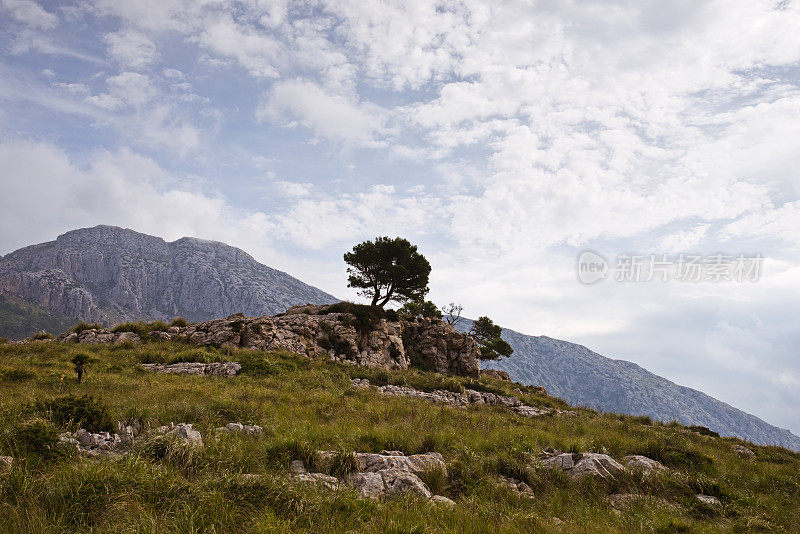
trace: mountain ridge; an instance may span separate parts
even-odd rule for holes
[[[66,324],[66,320],[110,323],[134,320],[166,320],[179,315],[193,321],[203,321],[240,313],[251,316],[274,315],[298,304],[328,304],[338,299],[283,272],[261,264],[244,251],[221,242],[184,237],[171,242],[127,229],[104,225],[68,231],[52,241],[23,247],[0,258],[0,336],[13,337],[3,330],[3,321],[12,322],[21,338],[19,325],[35,315],[37,327]],[[698,391],[674,383],[625,360],[611,360],[580,345],[544,336],[529,336],[505,328],[504,337],[516,351],[511,357],[500,362],[486,362],[483,367],[506,370],[516,382],[545,386],[550,393],[573,403],[603,410],[701,425],[727,435],[735,435],[760,444],[778,444],[800,451],[800,437]]]
[[[762,445],[778,445],[800,451],[800,438],[787,429],[780,428],[693,388],[682,386],[655,374],[632,362],[605,357],[581,345],[544,336],[530,336],[505,328],[502,335],[516,351],[510,357],[500,361],[484,362],[482,367],[506,371],[512,380],[525,384],[544,386],[550,394],[562,398],[572,404],[585,406],[602,411],[649,416],[654,419],[667,422],[675,419],[683,424],[705,426],[723,435],[737,436]]]

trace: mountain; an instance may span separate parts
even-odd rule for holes
[[[259,263],[242,250],[222,243],[185,237],[172,242],[130,230],[107,225],[67,232],[53,241],[26,247],[0,257],[0,336],[18,338],[43,328],[57,328],[80,320],[108,324],[131,320],[166,320],[179,315],[193,321],[213,319],[240,312],[250,315],[280,314],[292,305],[307,303],[334,303],[338,299],[287,274]]]
[[[777,445],[800,451],[800,438],[789,431],[771,425],[760,419],[696,390],[681,386],[654,374],[631,362],[607,358],[580,345],[543,336],[530,336],[504,328],[503,336],[515,350],[513,356],[500,361],[482,363],[482,367],[507,371],[513,381],[525,384],[545,386],[549,394],[563,399],[574,405],[581,405],[604,411],[636,415],[646,415],[661,421],[676,420],[684,424],[705,426],[723,435],[736,436],[758,444]]]
[[[214,319],[240,312],[250,316],[279,314],[295,304],[320,304],[337,302],[336,298],[283,273],[259,263],[242,250],[217,242],[182,237],[174,242],[108,225],[68,232],[51,242],[26,247],[0,258],[0,337],[20,338],[42,329],[58,333],[79,320],[109,324],[131,320],[166,320],[179,315],[196,322]],[[529,336],[505,329],[503,335],[516,351],[508,360],[486,363],[484,367],[505,370],[516,382],[545,386],[550,393],[569,402],[602,410],[705,426],[725,435],[737,436],[761,444],[777,444],[800,451],[800,439],[787,430],[780,429],[698,391],[675,384],[632,363],[607,358],[579,345],[546,337]]]

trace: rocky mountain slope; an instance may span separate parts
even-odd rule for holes
[[[705,426],[723,435],[740,437],[759,444],[778,445],[800,451],[800,438],[789,431],[773,426],[758,418],[691,388],[681,386],[654,374],[631,362],[607,358],[580,345],[543,336],[531,336],[505,329],[502,335],[516,351],[511,357],[498,362],[483,363],[483,367],[507,371],[512,380],[525,384],[544,386],[550,394],[564,399],[574,405],[581,405],[600,410],[629,414],[646,415],[661,421],[676,420],[684,424]]]
[[[115,227],[100,226],[66,233],[54,241],[27,247],[0,258],[0,337],[18,338],[44,328],[54,332],[79,320],[109,324],[129,320],[164,320],[180,315],[196,322],[242,313],[249,316],[274,315],[294,305],[334,303],[337,299],[280,271],[266,267],[241,250],[221,243],[185,238],[169,243],[159,238]],[[516,351],[510,359],[484,366],[507,371],[516,382],[545,386],[550,393],[573,403],[609,411],[706,426],[724,435],[738,436],[762,444],[778,444],[800,451],[800,438],[695,390],[680,386],[628,362],[609,359],[573,343],[504,330],[504,336]]]
[[[254,316],[279,313],[293,305],[305,303],[333,303],[337,299],[284,273],[259,263],[242,250],[217,242],[186,238],[172,242],[118,227],[98,226],[93,228],[75,230],[60,236],[54,241],[26,247],[0,258],[0,295],[27,302],[36,309],[73,322],[81,320],[108,324],[128,320],[165,320],[179,315],[195,321],[223,317],[239,312]],[[17,337],[21,333],[18,319],[13,330],[0,324],[0,336]]]

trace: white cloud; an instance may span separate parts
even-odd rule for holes
[[[305,197],[309,195],[314,185],[310,183],[302,183],[286,181],[274,181],[273,185],[281,195],[291,198],[296,198]]]
[[[366,145],[379,146],[380,142],[376,138],[384,127],[386,116],[385,111],[377,105],[355,101],[345,96],[327,93],[323,88],[312,82],[299,80],[277,82],[268,98],[258,107],[257,115],[261,120],[288,121],[296,121],[303,126],[311,129],[318,135],[336,141]]]
[[[112,58],[125,67],[133,69],[140,69],[153,63],[156,59],[158,55],[155,44],[143,33],[130,29],[126,29],[117,32],[106,34],[104,38],[108,48],[108,53]]]
[[[35,28],[42,29],[51,29],[57,26],[58,22],[58,17],[54,14],[48,12],[33,0],[1,0],[0,7],[9,12],[17,20]]]

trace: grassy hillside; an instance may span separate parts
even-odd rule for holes
[[[80,346],[42,342],[25,345],[0,345],[0,454],[17,458],[13,470],[0,474],[0,531],[7,532],[473,532],[688,532],[762,530],[795,531],[800,522],[800,456],[785,449],[747,445],[757,453],[755,459],[740,458],[730,448],[741,441],[696,433],[679,425],[656,424],[644,419],[578,410],[574,413],[525,419],[497,407],[479,406],[461,409],[409,398],[382,396],[373,389],[353,389],[350,378],[369,378],[373,384],[392,382],[429,390],[471,388],[510,394],[514,386],[503,382],[450,377],[416,371],[388,372],[283,354],[193,348],[185,345],[150,343],[138,346]],[[450,474],[427,479],[433,490],[456,501],[454,508],[405,498],[381,503],[359,499],[352,490],[334,492],[297,485],[287,477],[289,462],[319,449],[374,452],[387,448],[412,453],[434,451],[444,454]],[[204,449],[175,455],[145,445],[118,459],[91,459],[45,447],[55,431],[71,426],[53,407],[52,398],[93,395],[108,411],[95,410],[97,425],[135,416],[153,425],[190,422],[203,433]],[[612,482],[569,478],[559,472],[538,467],[535,458],[547,446],[565,451],[603,451],[618,459],[627,454],[644,454],[669,466],[670,472],[648,478],[628,473]],[[155,374],[141,370],[139,363],[234,360],[244,363],[243,374],[233,378]],[[261,439],[236,434],[214,437],[211,429],[233,421],[256,423],[267,431]],[[498,484],[498,474],[525,480],[534,490],[534,498],[523,498]],[[79,351],[92,357],[82,384],[77,384],[69,361]],[[634,493],[651,496],[619,511],[609,504],[610,495]],[[521,397],[527,404],[564,407],[558,399],[532,394]],[[720,497],[721,507],[702,505],[693,496],[700,492]],[[242,480],[243,473],[261,474],[257,480]]]
[[[11,339],[22,339],[36,332],[42,331],[55,332],[62,332],[69,328],[75,321],[55,312],[50,312],[40,307],[26,301],[10,295],[0,295],[0,337]]]

